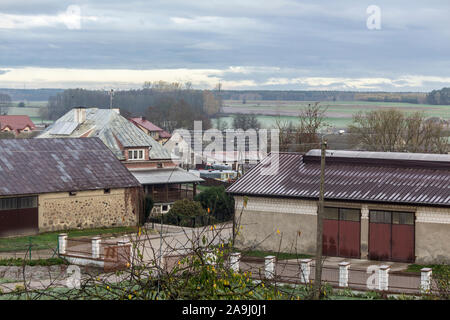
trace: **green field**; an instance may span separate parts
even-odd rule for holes
[[[419,111],[424,112],[427,117],[440,117],[444,119],[450,119],[450,105],[435,105],[421,104],[359,101],[326,101],[321,103],[322,106],[327,107],[327,121],[332,126],[339,129],[347,127],[351,122],[353,115],[360,111],[370,111],[385,108],[397,108],[406,112],[415,112]],[[224,100],[224,114],[221,118],[229,123],[230,128],[232,124],[233,114],[240,113],[255,113],[264,128],[269,128],[274,127],[276,119],[279,117],[284,120],[292,121],[294,124],[298,123],[298,113],[301,108],[312,102],[304,101],[264,101],[256,100],[248,101],[244,104],[239,100]]]

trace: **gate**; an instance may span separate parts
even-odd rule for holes
[[[369,259],[374,260],[379,260],[405,262],[414,262],[415,258],[415,236],[414,213],[410,212],[397,212],[389,211],[371,210],[369,217]]]
[[[38,218],[37,197],[22,197],[18,198],[6,198],[0,199],[0,237],[20,235],[30,234],[34,234],[38,233]]]
[[[326,207],[324,211],[325,216],[323,222],[323,254],[327,256],[336,256],[352,258],[360,258],[360,209],[351,209]]]

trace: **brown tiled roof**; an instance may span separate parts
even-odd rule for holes
[[[344,156],[326,162],[325,177],[325,200],[331,200],[426,205],[450,206],[450,156],[443,156],[436,159],[437,166],[433,169],[433,160],[417,160],[421,157],[416,157],[402,162],[396,155],[385,153],[385,159],[379,158],[374,162],[372,157],[359,153],[353,156],[347,155],[347,162]],[[307,162],[301,154],[295,153],[275,153],[270,155],[249,171],[240,179],[228,188],[227,192],[237,195],[298,198],[305,199],[318,199],[319,195],[320,173],[320,160],[318,156],[314,160],[314,154],[306,156]],[[270,168],[271,161],[275,161],[279,155],[279,163],[278,172],[271,175],[263,175],[261,169]]]
[[[171,138],[171,134],[163,130],[164,131],[159,132],[160,139],[161,138]]]
[[[139,117],[135,118],[131,118],[129,119],[130,121],[143,127],[150,131],[162,132],[163,130],[163,129],[155,125],[149,121],[142,117]]]
[[[141,185],[126,168],[103,143],[99,138],[51,138],[47,139],[0,139],[0,196],[11,195],[36,194],[55,192],[90,190],[112,188],[137,187]]]
[[[27,125],[31,129],[35,129],[35,125],[27,115],[0,115],[0,130],[2,130],[6,127],[8,127],[12,130],[19,131],[24,129]]]

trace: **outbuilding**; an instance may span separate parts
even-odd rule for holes
[[[91,228],[121,226],[132,226],[138,224],[141,213],[141,187],[139,182],[103,143],[99,138],[76,139],[72,138],[53,138],[48,139],[0,139],[0,236],[11,236],[31,234],[42,232],[81,228]]]
[[[323,252],[325,256],[334,256],[389,261],[429,263],[450,263],[450,155],[378,152],[340,151],[327,150],[326,155],[325,178],[325,205],[323,225]],[[318,204],[320,185],[320,150],[312,150],[304,155],[297,153],[272,153],[226,190],[235,197],[236,209],[236,222],[242,227],[236,239],[239,247],[273,251],[295,252],[315,254]]]

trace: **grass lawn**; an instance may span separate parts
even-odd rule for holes
[[[352,121],[352,116],[359,111],[367,111],[378,110],[382,108],[396,108],[405,112],[410,112],[423,111],[427,117],[441,117],[445,119],[449,119],[450,109],[450,105],[436,105],[390,102],[352,101],[322,101],[321,105],[328,108],[327,113],[326,121],[332,126],[339,129],[345,129]],[[257,114],[257,118],[263,128],[274,128],[276,120],[279,116],[267,115],[262,115],[266,111],[280,112],[287,111],[297,111],[312,101],[278,101],[262,100],[248,101],[243,105],[241,100],[224,100],[225,107],[234,107],[249,111],[256,112],[261,111],[261,114]],[[299,123],[298,116],[293,116],[285,115],[280,117],[283,120],[292,122],[295,125]],[[233,120],[233,114],[224,114],[221,119],[226,122],[231,129]]]
[[[58,234],[65,232],[68,236],[70,238],[100,235],[109,235],[113,236],[128,233],[137,232],[137,227],[131,227],[99,228],[94,229],[74,230],[63,231],[43,233],[38,235],[6,238],[0,238],[0,252],[24,251],[28,250],[29,245],[31,244],[33,250],[48,249],[55,249],[57,246],[57,242]]]
[[[314,256],[305,254],[285,253],[281,252],[265,251],[261,251],[256,250],[252,251],[248,251],[242,252],[242,255],[245,256],[255,257],[259,257],[263,258],[267,256],[276,256],[278,261],[279,260],[298,259],[304,259],[313,257]]]
[[[8,259],[0,259],[0,266],[23,266],[24,264],[30,266],[48,266],[66,264],[67,262],[65,259],[59,258],[37,259],[33,260],[26,260],[19,258],[10,258]]]

